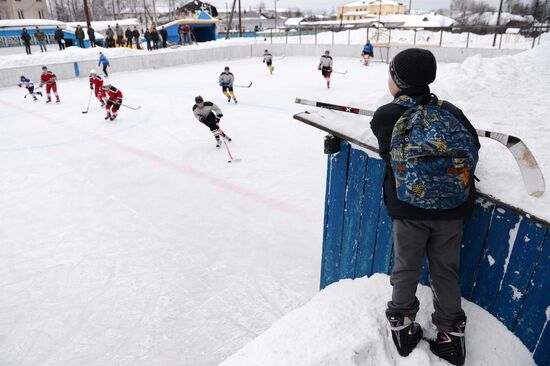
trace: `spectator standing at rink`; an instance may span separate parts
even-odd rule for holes
[[[165,28],[162,26],[160,31],[160,35],[162,38],[162,47],[165,48],[167,47],[167,42],[168,34]]]
[[[90,47],[94,48],[96,47],[95,40],[96,39],[95,34],[95,30],[90,26],[87,28],[87,32],[90,44]]]
[[[84,39],[85,39],[85,35],[83,30],[80,26],[78,24],[75,32],[75,36],[78,42],[80,48],[85,48]]]
[[[46,43],[47,38],[44,32],[37,26],[35,29],[35,37],[40,47],[41,52],[47,52]]]
[[[30,44],[31,37],[26,28],[23,28],[20,38],[23,40],[27,56],[32,54]]]

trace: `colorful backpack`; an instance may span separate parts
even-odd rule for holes
[[[468,198],[470,189],[474,176],[474,172],[478,159],[479,148],[476,139],[454,115],[441,107],[443,102],[432,95],[432,100],[426,104],[417,104],[413,98],[404,95],[395,99],[393,103],[409,108],[399,119],[393,129],[390,148],[391,166],[396,182],[397,197],[402,201],[423,209],[452,209],[464,203]]]

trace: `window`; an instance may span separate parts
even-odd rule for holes
[[[43,10],[39,10],[38,13],[39,19],[44,19],[44,15]]]
[[[24,15],[23,10],[19,10],[17,11],[18,19],[24,19]]]

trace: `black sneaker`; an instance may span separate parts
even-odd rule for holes
[[[389,323],[393,341],[400,355],[404,357],[408,356],[417,345],[422,338],[423,333],[421,326],[407,317],[400,313],[391,313],[385,313]]]
[[[466,353],[465,340],[465,331],[466,321],[461,319],[456,325],[454,332],[446,332],[438,331],[436,339],[430,341],[430,349],[432,353],[454,365],[460,366],[464,365]]]

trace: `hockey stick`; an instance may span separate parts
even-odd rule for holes
[[[252,86],[252,82],[250,82],[250,84],[246,86],[247,85],[233,85],[233,87],[244,88],[250,88]]]
[[[287,56],[285,55],[281,57],[276,59],[278,61],[283,59]]]
[[[89,98],[86,110],[81,112],[83,113],[84,114],[88,113],[90,105],[92,94],[93,90],[90,90]]]
[[[122,106],[132,110],[138,110],[142,107],[141,106],[133,107],[128,105],[122,104],[120,105]]]
[[[344,75],[347,74],[348,70],[343,71],[345,72],[334,71],[333,69],[333,73],[340,74]]]
[[[497,141],[507,147],[514,157],[523,179],[528,194],[535,197],[539,197],[545,192],[545,180],[539,165],[534,156],[527,146],[522,140],[515,136],[489,131],[476,129],[478,136],[492,139]],[[296,98],[295,103],[344,112],[368,116],[373,116],[375,112],[368,110],[354,107],[344,106]]]
[[[221,134],[222,138],[230,159],[229,158],[228,163],[236,162],[240,162],[242,160],[239,158],[233,158],[233,157],[228,146],[227,140],[225,134],[218,125],[218,128]]]

